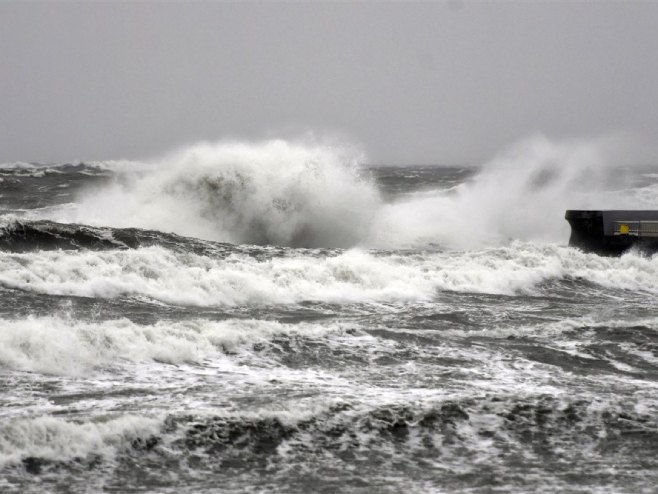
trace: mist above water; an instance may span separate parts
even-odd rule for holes
[[[120,171],[114,183],[89,192],[69,215],[72,220],[95,224],[153,229],[213,240],[237,243],[266,244],[315,247],[349,246],[359,242],[380,205],[380,197],[376,188],[359,176],[357,162],[360,156],[354,152],[334,146],[304,145],[277,140],[257,143],[227,142],[195,145],[144,165],[137,165],[135,171]]]
[[[658,257],[635,252],[608,258],[566,247],[564,208],[652,207],[656,200],[656,168],[623,166],[612,141],[555,142],[540,136],[520,142],[478,168],[411,166],[371,167],[352,147],[293,141],[227,142],[195,145],[152,161],[40,165],[15,163],[1,167],[0,250],[0,381],[9,392],[0,395],[0,485],[10,492],[131,490],[236,491],[255,488],[274,492],[345,491],[471,491],[496,485],[512,492],[568,490],[647,490],[656,484],[656,358],[655,351]],[[345,250],[256,246],[249,243],[302,247],[358,247]]]
[[[658,189],[652,184],[626,191],[637,171],[629,167],[619,168],[619,143],[610,140],[554,141],[542,136],[534,136],[512,146],[481,167],[472,179],[451,188],[441,188],[396,198],[386,203],[373,178],[363,166],[364,156],[347,146],[277,140],[258,142],[225,142],[198,144],[146,163],[136,163],[132,170],[122,164],[113,183],[86,192],[77,205],[57,211],[52,219],[121,227],[135,227],[174,232],[183,235],[242,244],[269,244],[296,247],[355,247],[383,248],[414,247],[431,244],[460,249],[505,244],[512,240],[565,242],[568,237],[568,226],[564,219],[565,208],[646,208],[656,204]]]
[[[415,245],[431,242],[454,248],[475,248],[487,245],[499,245],[514,240],[564,242],[568,237],[568,225],[563,218],[566,209],[582,209],[639,208],[655,207],[658,189],[653,185],[631,190],[626,189],[639,171],[637,165],[619,166],[620,142],[612,140],[584,141],[553,141],[539,134],[515,144],[481,167],[473,179],[460,184],[450,190],[439,190],[385,205],[378,215],[378,224],[373,230],[375,243],[391,243]]]

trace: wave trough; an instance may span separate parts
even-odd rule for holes
[[[605,258],[568,248],[564,208],[649,205],[658,198],[658,174],[650,167],[618,167],[605,142],[554,142],[536,136],[510,148],[481,168],[414,166],[366,167],[357,153],[339,146],[285,141],[203,143],[153,161],[0,165],[0,490],[4,493],[139,491],[171,493],[214,492],[546,492],[650,492],[657,483],[658,257],[631,251],[619,258]]]

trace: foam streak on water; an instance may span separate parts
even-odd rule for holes
[[[632,251],[619,258],[605,258],[568,248],[564,209],[571,207],[655,207],[658,174],[654,166],[620,166],[610,142],[556,142],[536,136],[510,148],[483,167],[364,167],[362,157],[344,146],[275,141],[258,143],[226,142],[199,145],[147,162],[40,164],[15,163],[0,166],[0,491],[5,492],[436,492],[652,492],[658,482],[658,258]]]

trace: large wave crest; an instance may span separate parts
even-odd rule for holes
[[[377,187],[359,165],[365,157],[344,146],[274,140],[256,143],[230,142],[199,144],[147,163],[136,163],[133,171],[125,166],[118,168],[115,182],[86,194],[79,203],[49,219],[106,226],[147,228],[212,240],[239,243],[301,247],[339,247],[398,248],[436,244],[449,248],[466,249],[505,244],[512,240],[566,242],[569,234],[564,215],[566,209],[653,208],[658,200],[658,186],[649,179],[640,184],[630,184],[637,173],[628,167],[620,168],[620,142],[608,139],[572,141],[554,141],[538,135],[517,143],[481,167],[473,178],[455,187],[408,195],[385,204]]]
[[[354,245],[362,239],[381,203],[377,189],[358,171],[359,154],[344,147],[325,145],[307,145],[274,140],[258,143],[226,142],[196,145],[144,165],[131,172],[122,170],[114,184],[88,193],[67,219],[86,223],[124,227],[137,227],[175,232],[179,234],[232,243],[268,244],[302,247],[346,247]]]

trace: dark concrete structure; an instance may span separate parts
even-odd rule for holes
[[[649,253],[658,252],[658,210],[567,210],[565,216],[571,227],[571,233],[569,245],[587,252],[592,252],[603,255],[620,255],[629,249],[633,247]]]

